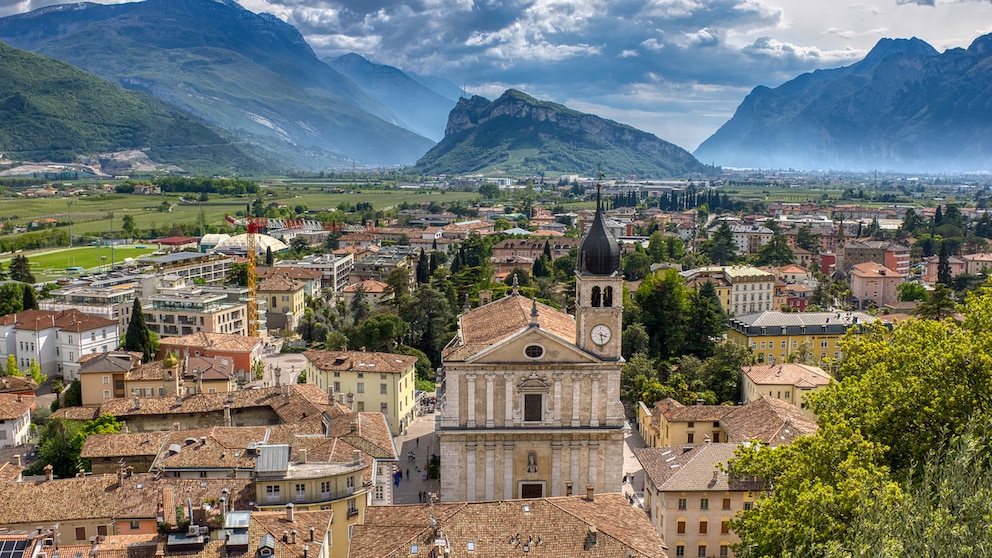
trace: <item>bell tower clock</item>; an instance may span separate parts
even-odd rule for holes
[[[621,250],[617,240],[607,231],[603,217],[600,187],[597,183],[597,206],[594,219],[579,247],[576,275],[576,342],[579,347],[605,359],[619,359],[621,355],[622,297],[623,278],[620,273]]]

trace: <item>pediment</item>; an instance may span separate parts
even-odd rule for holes
[[[591,364],[604,362],[596,356],[580,349],[570,342],[538,327],[528,327],[475,354],[465,361],[475,364],[496,364],[517,363],[529,365],[556,364]],[[527,348],[537,346],[541,348],[542,352],[540,357],[528,357]]]

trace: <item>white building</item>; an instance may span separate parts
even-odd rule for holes
[[[75,380],[78,375],[78,359],[84,355],[114,350],[119,345],[119,329],[117,320],[88,315],[75,309],[60,311],[31,310],[0,317],[0,347],[4,351],[0,356],[5,362],[8,354],[14,354],[21,369],[28,369],[32,362],[37,362],[43,373],[50,376],[61,375],[67,380]]]
[[[35,404],[35,397],[16,394],[0,394],[0,448],[16,447],[27,443],[30,437],[31,411]]]

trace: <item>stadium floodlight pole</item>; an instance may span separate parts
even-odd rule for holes
[[[68,247],[72,249],[72,229],[71,210],[72,200],[66,200],[68,213],[69,230]]]

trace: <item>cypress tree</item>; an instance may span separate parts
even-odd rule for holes
[[[416,277],[418,284],[428,283],[430,272],[428,259],[423,249],[421,251],[416,270]]]
[[[38,309],[38,305],[36,299],[34,287],[29,284],[23,284],[23,293],[22,304],[24,310],[34,309]]]
[[[150,334],[142,310],[140,299],[135,298],[133,303],[131,317],[126,334],[124,348],[129,351],[141,352],[143,355],[143,362],[149,362],[154,357]]]

